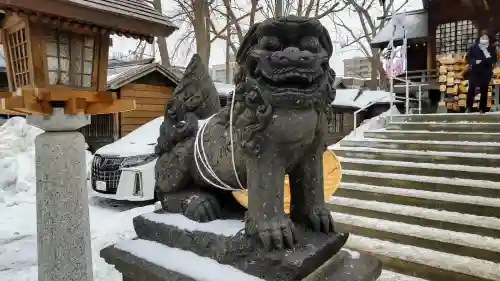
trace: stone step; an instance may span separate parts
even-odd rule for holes
[[[450,152],[471,153],[494,154],[500,154],[500,143],[494,142],[467,142],[445,141],[410,140],[396,140],[374,139],[362,139],[358,140],[342,140],[340,143],[340,147],[354,147],[377,148],[384,149],[407,150],[429,151]],[[330,146],[335,150],[337,146]]]
[[[341,183],[340,187],[335,193],[336,197],[352,198],[360,200],[373,201],[425,208],[437,210],[442,210],[459,213],[469,214],[473,215],[500,218],[500,199],[477,196],[458,195],[449,193],[407,189],[352,183]]]
[[[370,253],[381,259],[384,265],[384,269],[388,269],[400,273],[418,277],[433,281],[496,281],[500,280],[500,264],[484,260],[442,252],[434,250],[377,239],[365,237],[352,234],[347,242],[346,247],[351,250],[363,253]]]
[[[369,201],[343,197],[333,196],[328,203],[329,209],[334,212],[379,219],[418,225],[428,227],[492,237],[495,238],[500,238],[500,219],[496,218],[471,215],[467,214],[436,210],[404,205],[387,203],[375,201]]]
[[[345,232],[366,237],[386,240],[397,243],[435,250],[437,251],[480,259],[497,263],[500,263],[500,239],[461,232],[457,232],[435,228],[426,227],[418,225],[391,221],[348,214],[332,212],[332,216],[336,224],[336,228],[341,232]]]
[[[411,150],[382,149],[367,147],[352,147],[340,146],[335,148],[335,155],[348,158],[359,158],[377,160],[388,160],[408,162],[419,162],[439,164],[447,164],[492,167],[500,167],[500,154],[469,153],[453,152],[427,151]]]
[[[460,132],[491,132],[496,133],[500,132],[500,123],[488,122],[475,123],[469,122],[454,123],[434,122],[391,122],[386,125],[386,130],[406,130],[410,131],[414,130],[419,131],[437,131]]]
[[[496,122],[500,122],[500,114],[496,113],[480,114],[451,114],[447,113],[445,114],[420,114],[398,115],[392,116],[391,122],[490,122],[494,123]]]
[[[500,133],[488,133],[486,134],[482,132],[446,132],[424,131],[418,131],[400,130],[398,131],[394,130],[390,131],[386,130],[379,130],[377,131],[369,131],[364,133],[365,138],[383,139],[398,140],[424,140],[464,142],[464,141],[477,142],[500,142]]]
[[[500,198],[500,183],[490,181],[463,179],[456,178],[434,177],[415,175],[409,175],[389,173],[369,172],[365,171],[349,170],[343,168],[342,173],[342,183],[356,183],[368,185],[383,186],[406,189],[410,189],[457,194],[461,195],[478,196],[493,198]]]
[[[457,178],[500,182],[500,168],[474,166],[456,165],[443,164],[423,163],[377,160],[360,159],[350,158],[338,157],[343,168],[349,170],[353,170],[386,173],[390,173],[439,177]]]
[[[380,276],[377,280],[378,281],[430,281],[428,280],[419,278],[408,275],[402,274],[387,270],[383,270],[381,275]],[[358,252],[352,251],[350,251],[356,253],[360,254]]]

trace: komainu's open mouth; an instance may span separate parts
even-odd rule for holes
[[[267,85],[273,88],[283,88],[305,90],[314,89],[318,87],[322,79],[324,71],[315,71],[310,69],[285,68],[287,69],[282,69],[274,70],[271,74],[267,72],[261,71],[256,68],[255,75],[259,82]]]

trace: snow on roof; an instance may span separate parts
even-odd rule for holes
[[[214,82],[215,87],[220,97],[221,96],[227,96],[232,92],[234,91],[235,87],[235,85],[231,84],[220,83],[218,82]]]
[[[107,80],[109,89],[117,89],[130,82],[146,75],[152,72],[157,71],[159,72],[175,83],[178,83],[180,79],[179,76],[178,70],[172,71],[172,69],[164,67],[159,64],[154,62],[153,59],[148,59],[144,60],[125,62],[114,62],[109,64],[108,71]]]
[[[334,106],[343,107],[362,108],[367,106],[371,103],[390,103],[390,93],[385,91],[374,91],[370,90],[362,91],[358,97],[359,89],[337,89],[336,92],[336,97],[332,105]]]
[[[362,80],[371,80],[371,78],[356,77],[346,76],[339,76],[339,78],[343,79],[347,79]]]
[[[408,39],[417,39],[424,38],[428,36],[428,13],[424,10],[416,10],[407,12],[405,17],[404,22],[406,29]],[[370,43],[373,46],[383,44],[389,42],[393,37],[395,41],[396,40],[403,40],[404,28],[401,26],[397,26],[394,36],[393,34],[394,32],[393,27],[390,23],[390,16],[386,20],[385,26],[378,32]],[[399,15],[403,13],[398,13]]]
[[[365,90],[367,91],[363,91],[361,95],[356,99],[356,102],[358,102],[364,106],[365,106],[373,102],[380,103],[389,103],[390,101],[390,93],[386,91],[376,90]],[[395,96],[394,92],[392,96]]]
[[[359,108],[363,105],[359,105],[355,100],[356,96],[359,94],[360,90],[358,89],[337,89],[336,91],[336,95],[335,99],[332,103],[333,106]]]

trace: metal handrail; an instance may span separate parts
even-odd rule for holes
[[[428,86],[431,84],[419,82],[421,83],[411,81],[410,79],[416,77],[408,77],[408,74],[418,73],[422,73],[427,74],[423,76],[432,76],[436,70],[425,70],[423,71],[420,70],[416,71],[408,71],[405,76],[406,80],[398,77],[392,77],[390,86],[391,90],[388,94],[390,99],[389,119],[392,120],[392,114],[391,110],[395,101],[405,101],[405,114],[410,114],[410,108],[409,101],[418,101],[418,114],[422,114],[422,86]],[[355,111],[353,117],[354,121],[354,125],[355,135],[357,134],[356,129],[358,127],[357,120],[357,114],[362,111],[388,97],[387,96],[383,96],[369,103],[363,107]],[[394,94],[394,80],[406,83],[407,88],[405,97],[399,97]],[[418,98],[409,98],[409,86],[414,87],[418,87]]]
[[[422,95],[422,86],[427,86],[430,84],[426,83],[418,83],[411,81],[407,81],[401,78],[395,77],[393,77],[393,79],[398,81],[405,82],[405,83],[408,82],[408,86],[416,86],[419,88],[418,101],[418,114],[421,114],[422,108],[422,99],[421,101]],[[409,112],[409,100],[412,100],[408,97],[406,97],[405,106],[405,114],[408,114]],[[391,106],[392,108],[392,103]]]

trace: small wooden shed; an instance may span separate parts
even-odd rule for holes
[[[168,69],[153,61],[153,59],[125,62],[110,62],[108,69],[107,86],[107,90],[115,92],[120,99],[134,99],[136,102],[136,109],[132,111],[122,113],[97,115],[92,116],[91,124],[81,129],[91,150],[94,151],[107,144],[111,143],[133,131],[142,125],[156,118],[164,115],[164,105],[171,97],[173,91],[182,75],[182,72],[173,69]]]
[[[328,130],[327,143],[332,144],[336,143],[350,133],[356,128],[365,120],[375,117],[387,111],[390,107],[390,97],[388,92],[384,91],[378,91],[355,89],[337,89],[336,97],[332,105],[332,120],[329,125]],[[400,101],[395,101],[395,105],[400,111],[404,109],[404,104]],[[354,115],[359,109],[363,109],[356,115],[357,119],[356,124],[354,124]]]
[[[361,107],[355,101],[356,97],[357,97],[363,92],[359,89],[337,89],[336,93],[336,97],[332,105],[332,119],[328,127],[327,144],[333,144],[337,142],[351,132],[354,128],[353,119],[353,113]],[[358,116],[360,121],[362,121],[362,116]]]

